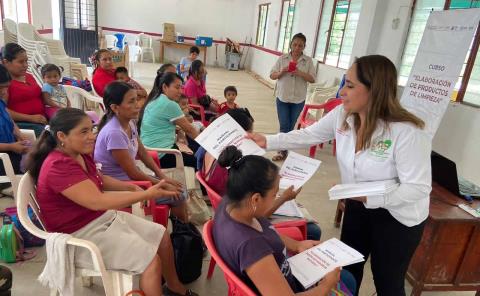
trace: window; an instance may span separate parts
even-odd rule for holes
[[[399,74],[399,85],[405,85],[407,81],[411,71],[430,12],[434,10],[463,9],[476,8],[480,8],[480,0],[416,0],[413,12],[409,30],[402,58]],[[480,41],[480,31],[478,28],[468,52],[458,80],[455,86],[452,97],[452,101],[465,102],[473,105],[480,106],[480,57],[477,55]]]
[[[31,23],[31,9],[30,0],[0,0],[1,10],[1,17],[2,21],[0,25],[0,29],[3,30],[3,19],[7,18],[13,20],[18,23]]]
[[[95,0],[64,0],[65,18],[65,27],[73,29],[90,29],[95,27]]]
[[[290,41],[292,34],[293,21],[295,12],[295,0],[283,0],[282,5],[282,10],[280,30],[279,35],[277,49],[279,51],[286,53],[289,51]]]
[[[361,0],[323,0],[321,16],[318,26],[317,37],[315,51],[315,58],[321,62],[330,65],[342,68],[348,68],[350,60],[361,7]]]
[[[270,4],[262,4],[260,5],[259,6],[259,12],[257,30],[256,41],[256,45],[263,46],[265,45],[266,36],[269,13]]]

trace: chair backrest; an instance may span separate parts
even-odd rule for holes
[[[339,105],[343,104],[343,99],[332,98],[328,99],[327,99],[325,103],[317,105],[311,104],[306,104],[304,107],[300,116],[300,122],[305,122],[309,110],[321,110],[322,112],[321,114],[327,113],[334,109]],[[317,115],[317,119],[319,119],[318,117]]]
[[[16,22],[10,19],[4,19],[3,23],[4,31],[4,40],[5,44],[10,43],[18,43],[17,34],[17,26]]]
[[[85,99],[92,102],[99,104],[102,111],[105,112],[105,107],[103,103],[103,99],[99,96],[95,96],[91,94],[85,90],[81,88],[69,85],[64,85],[64,88],[71,103],[72,107],[73,107],[84,110],[84,101],[81,99]]]
[[[203,230],[203,238],[208,250],[209,250],[211,257],[215,260],[216,264],[220,267],[223,272],[229,288],[229,292],[228,295],[243,296],[252,296],[257,295],[232,271],[228,267],[220,256],[215,246],[212,234],[213,222],[214,221],[210,220],[205,223]]]
[[[138,45],[142,48],[152,48],[152,42],[153,44],[152,37],[143,33],[140,33],[138,36]]]
[[[36,200],[36,191],[34,181],[32,177],[28,171],[23,176],[20,181],[18,190],[17,199],[17,211],[20,222],[28,232],[42,239],[46,239],[48,235],[48,232],[38,228],[30,219],[28,212],[29,205],[39,220],[43,228],[45,227],[41,219],[41,215],[40,208]]]
[[[219,206],[222,200],[222,197],[209,186],[205,180],[199,170],[197,173],[196,171],[196,177],[198,181],[202,184],[207,191],[207,194],[214,210]]]

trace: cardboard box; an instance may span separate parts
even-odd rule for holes
[[[164,41],[175,42],[176,40],[175,25],[171,23],[164,23],[163,26],[163,33],[162,38]]]

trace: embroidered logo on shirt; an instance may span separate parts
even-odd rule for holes
[[[388,150],[391,148],[392,144],[392,140],[391,139],[388,139],[384,140],[378,140],[370,149],[370,154],[382,158],[387,158],[390,154]]]

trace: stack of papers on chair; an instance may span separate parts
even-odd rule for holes
[[[303,186],[315,173],[319,167],[321,163],[321,161],[313,158],[307,157],[289,150],[288,156],[281,168],[279,172],[280,178],[281,176],[279,188],[282,189],[286,189],[293,185],[295,190],[296,190]]]
[[[297,217],[302,218],[305,216],[304,215],[294,200],[290,200],[282,204],[273,214],[276,215],[292,217]]]
[[[391,192],[396,189],[400,185],[394,180],[383,180],[385,181],[364,182],[352,184],[338,184],[333,187],[328,191],[330,200],[335,200],[348,198],[368,196],[382,195],[387,194]]]
[[[354,249],[335,238],[333,238],[294,256],[288,259],[292,272],[298,281],[307,289],[315,284],[320,280],[328,273],[338,267],[345,266],[364,261],[363,255]]]
[[[265,150],[260,147],[253,141],[246,138],[247,132],[228,114],[224,114],[211,123],[203,132],[194,139],[197,142],[216,159],[218,159],[219,155],[227,146],[234,145],[240,150],[241,150],[243,155],[265,155]]]

